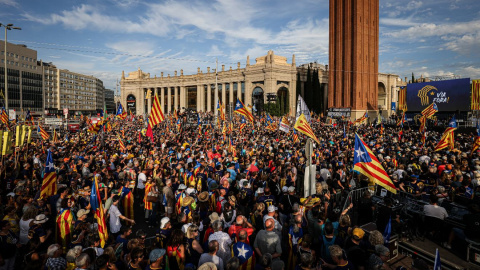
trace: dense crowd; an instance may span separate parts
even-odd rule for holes
[[[350,191],[374,185],[369,179],[353,171],[355,133],[359,134],[375,154],[399,191],[431,203],[424,208],[424,215],[444,220],[449,215],[441,205],[442,201],[451,201],[460,196],[473,202],[480,196],[480,160],[478,151],[472,152],[474,133],[455,133],[455,149],[432,152],[442,133],[429,131],[424,146],[417,130],[409,127],[362,125],[358,127],[347,123],[329,124],[321,117],[313,117],[311,126],[320,141],[313,146],[312,163],[316,165],[316,194],[304,197],[304,169],[309,158],[305,154],[305,137],[299,134],[299,141],[294,141],[292,133],[266,130],[264,119],[258,117],[256,122],[240,130],[240,119],[235,117],[229,130],[216,122],[200,125],[187,125],[186,116],[179,115],[180,122],[171,116],[153,129],[153,141],[145,135],[145,123],[140,116],[133,121],[112,119],[112,131],[94,134],[83,131],[71,134],[61,132],[57,143],[39,138],[16,150],[14,154],[3,156],[0,171],[1,178],[0,269],[158,269],[241,270],[374,269],[389,269],[390,249],[384,245],[384,232],[390,221],[393,233],[401,227],[402,219],[390,209],[391,201],[386,198],[384,206],[378,207],[372,201],[372,192],[366,188],[361,199],[353,203],[344,203]],[[455,241],[479,237],[479,210],[477,204],[465,218],[466,229],[453,228],[450,236],[442,240],[447,248]],[[91,210],[90,197],[95,180],[105,213],[108,236],[104,243],[99,234],[99,226]],[[55,194],[47,198],[39,198],[49,150],[53,158],[58,183]],[[366,231],[359,226],[376,222],[376,230]],[[415,262],[414,269],[429,269],[422,260]],[[208,115],[202,113],[200,117],[206,119]],[[126,147],[121,148],[119,138]]]

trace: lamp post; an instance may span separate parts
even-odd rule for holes
[[[5,108],[8,112],[8,88],[7,69],[7,30],[13,30],[11,29],[18,30],[22,30],[20,29],[22,28],[13,26],[13,24],[4,24],[0,23],[0,26],[5,28],[5,36],[4,55],[4,69],[5,93],[4,97],[5,101]]]

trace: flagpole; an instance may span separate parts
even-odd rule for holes
[[[219,101],[218,96],[218,58],[216,58],[216,66],[215,73],[216,71],[215,78],[215,90],[214,97],[217,97],[215,101],[216,104],[218,104],[218,99]],[[215,116],[219,115],[218,114],[218,110],[215,109]],[[215,104],[214,106],[216,106]]]

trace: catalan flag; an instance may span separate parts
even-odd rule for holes
[[[71,243],[72,239],[72,234],[74,227],[74,214],[69,207],[66,209],[62,209],[62,211],[57,215],[56,224],[56,235],[57,243],[61,244],[64,251],[65,252]]]
[[[229,138],[229,153],[230,151],[235,158],[236,155],[236,149],[231,138]]]
[[[299,141],[299,138],[297,133],[295,129],[293,129],[293,142],[295,143]]]
[[[123,142],[120,137],[118,137],[118,141],[120,146],[120,150],[122,151],[125,151],[126,148]]]
[[[100,130],[104,122],[103,120],[100,120],[94,124],[89,126],[87,130],[87,132],[95,134],[99,134],[98,133]]]
[[[447,127],[440,140],[434,149],[434,151],[439,151],[443,149],[448,148],[449,150],[453,150],[454,146],[454,131],[456,128],[451,127]]]
[[[119,104],[119,106],[117,110],[116,117],[122,120],[126,119],[127,115],[127,114],[126,110],[125,112],[121,104]]]
[[[240,266],[237,270],[254,270],[255,268],[255,254],[253,248],[248,244],[247,243],[239,241],[232,245],[232,256],[238,258]]]
[[[289,270],[293,270],[296,268],[297,262],[297,254],[298,248],[301,244],[304,235],[302,227],[298,231],[294,230],[294,226],[297,226],[295,225],[294,225],[289,228],[288,235],[287,249],[286,252],[287,256],[286,265],[285,269]]]
[[[373,153],[364,141],[360,138],[358,134],[355,134],[354,159],[354,170],[364,175],[389,191],[396,194],[396,188],[381,164]]]
[[[40,136],[41,134],[42,139],[45,140],[49,139],[49,135],[39,124],[37,128],[37,132]]]
[[[365,123],[364,122],[368,119],[368,114],[366,111],[362,116],[354,121],[355,126],[356,125],[360,125]]]
[[[4,123],[8,128],[9,122],[9,120],[8,115],[5,109],[6,108],[2,108],[2,110],[0,118],[3,124]]]
[[[471,99],[471,110],[480,110],[480,80],[472,80]]]
[[[380,130],[380,135],[383,135],[384,133],[384,127],[383,123],[381,123]]]
[[[133,208],[134,204],[134,198],[133,194],[130,189],[126,187],[122,187],[122,189],[119,195],[120,195],[122,202],[122,206],[124,210],[124,212],[123,212],[126,217],[130,219],[134,219],[134,212]]]
[[[225,116],[224,107],[222,103],[221,103],[219,99],[217,105],[217,110],[220,111],[220,119],[224,121],[225,121],[226,117]]]
[[[52,139],[53,143],[57,143],[58,141],[58,135],[55,129],[54,128],[53,137],[53,141]]]
[[[103,248],[108,238],[108,234],[107,230],[105,213],[103,207],[98,187],[98,181],[97,176],[94,177],[94,181],[92,184],[90,199],[91,210],[93,213],[98,225],[98,231],[100,238],[100,244],[102,248]]]
[[[432,103],[424,109],[421,113],[423,115],[427,117],[425,118],[431,118],[437,111],[438,113],[438,108],[436,104],[434,103]]]
[[[239,129],[240,133],[246,125],[246,120],[244,116],[242,116],[241,119]]]
[[[398,110],[407,111],[407,104],[406,100],[407,92],[407,87],[405,86],[401,86],[399,87],[400,89],[398,95]]]
[[[235,110],[234,112],[239,114],[245,117],[253,124],[254,118],[252,114],[237,97],[236,107],[235,105]]]
[[[26,125],[28,120],[29,121],[30,121],[33,126],[34,124],[33,116],[31,114],[30,110],[27,110],[26,116],[25,119]],[[30,125],[29,123],[28,125]]]
[[[163,121],[164,121],[165,118],[161,108],[161,105],[159,101],[158,95],[156,92],[154,98],[151,112],[149,118],[149,126],[151,126],[151,128],[155,127],[155,126]]]
[[[420,126],[419,131],[420,133],[424,132],[426,128],[426,124],[427,118],[426,116],[421,116],[419,120],[420,122]]]
[[[294,129],[306,135],[314,140],[319,144],[320,144],[317,138],[307,121],[304,114],[302,113],[298,118],[294,126]]]
[[[179,118],[176,122],[176,125],[179,132],[181,128],[181,123]]]
[[[472,149],[472,153],[476,151],[480,146],[480,122],[477,121],[476,129],[477,131],[477,135],[475,139],[474,140],[473,148]]]
[[[44,174],[43,181],[41,188],[40,198],[45,198],[54,195],[57,189],[57,176],[54,167],[52,155],[50,150],[48,150]]]
[[[403,125],[406,120],[406,115],[404,110],[402,113],[401,119],[400,117],[399,121],[398,119],[397,126],[402,126],[403,128]]]

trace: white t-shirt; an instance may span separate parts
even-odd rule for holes
[[[139,173],[138,177],[138,181],[137,188],[140,189],[145,189],[145,183],[147,180],[147,178],[145,174],[143,173]]]
[[[121,227],[120,216],[122,215],[117,206],[115,205],[111,205],[109,209],[110,219],[109,217],[110,230],[112,233],[116,233],[120,231]]]
[[[443,220],[448,217],[448,215],[447,211],[443,207],[436,205],[425,205],[423,210],[425,215],[428,216],[437,218]]]

